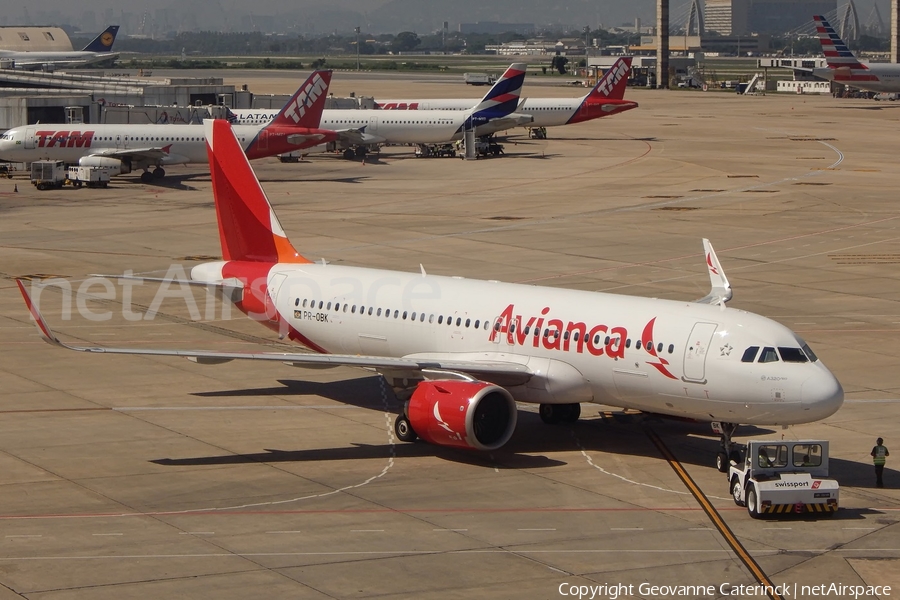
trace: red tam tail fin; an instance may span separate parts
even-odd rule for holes
[[[314,71],[300,87],[277,115],[269,125],[295,127],[303,127],[315,129],[319,127],[331,79],[332,71]]]
[[[274,263],[307,263],[312,262],[299,254],[289,242],[242,148],[227,121],[223,120],[204,120],[209,161],[223,258],[228,261],[244,261]]]
[[[602,76],[588,96],[593,99],[595,98],[623,100],[631,68],[632,57],[620,57]]]

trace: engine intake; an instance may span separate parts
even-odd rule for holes
[[[79,158],[79,166],[90,167],[100,167],[110,169],[110,175],[126,174],[132,171],[130,162],[124,161],[116,158],[94,155]]]
[[[517,410],[515,402],[510,393],[501,387],[486,382],[474,381],[441,380],[420,382],[410,399],[407,413],[414,431],[424,440],[437,445],[460,447],[488,451],[494,450],[504,445],[511,437],[517,423]]]

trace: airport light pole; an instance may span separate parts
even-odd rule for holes
[[[588,76],[589,60],[589,40],[590,26],[584,26],[583,31],[585,35],[585,68],[584,73],[586,78]]]
[[[356,70],[359,71],[360,69],[360,32],[361,30],[359,26],[355,27],[356,39],[356,55],[357,53],[356,62]]]

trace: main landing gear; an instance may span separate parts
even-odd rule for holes
[[[140,178],[141,182],[146,183],[151,183],[155,180],[162,179],[166,174],[165,170],[161,167],[157,167],[152,171],[146,170],[141,174]]]
[[[570,423],[574,423],[579,419],[581,412],[581,407],[579,403],[571,404],[541,404],[539,407],[539,415],[543,422],[547,424],[557,424],[561,422]]]
[[[712,422],[713,431],[720,434],[721,449],[716,455],[716,466],[717,470],[723,473],[728,472],[731,460],[738,462],[740,461],[740,455],[738,451],[733,448],[732,436],[737,427],[737,424],[720,422]]]
[[[418,436],[414,430],[408,418],[405,414],[401,414],[396,417],[394,427],[395,433],[400,441],[407,442],[414,442]]]

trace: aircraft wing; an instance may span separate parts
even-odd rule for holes
[[[363,145],[383,143],[386,140],[383,137],[371,134],[365,132],[365,127],[361,128],[351,129],[335,130],[340,141],[353,145]]]
[[[347,366],[386,370],[417,371],[426,375],[457,378],[462,374],[480,378],[501,379],[509,385],[522,384],[531,379],[532,371],[525,365],[511,361],[461,359],[448,355],[428,355],[420,357],[413,356],[397,358],[361,355],[317,354],[305,352],[267,352],[261,353],[245,352],[220,352],[195,350],[128,348],[118,348],[74,345],[61,342],[50,328],[29,295],[22,280],[17,280],[17,284],[42,338],[52,345],[79,352],[106,354],[121,354],[145,356],[168,356],[183,357],[199,364],[220,364],[236,360],[257,360],[277,362],[299,367],[320,368]]]
[[[121,159],[126,158],[146,159],[152,161],[160,160],[169,156],[169,149],[171,145],[163,147],[132,148],[126,149],[112,149],[96,152],[90,156],[98,156]]]

